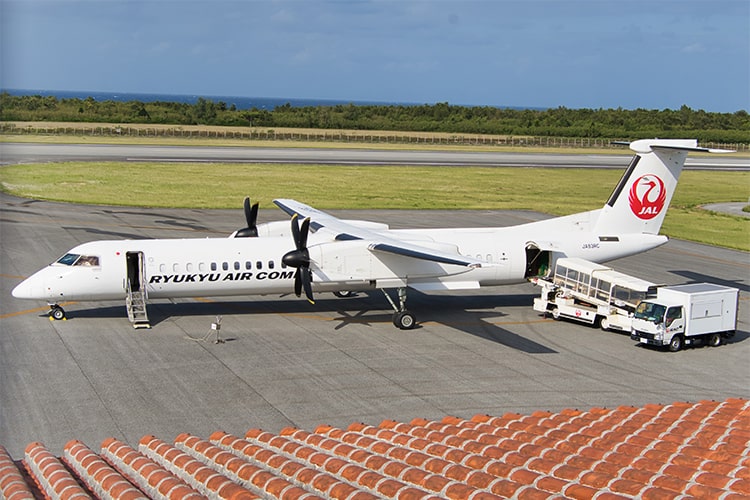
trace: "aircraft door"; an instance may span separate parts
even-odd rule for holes
[[[525,250],[526,264],[524,277],[527,279],[538,277],[549,276],[553,271],[558,258],[567,256],[562,252],[558,251],[552,243],[536,242],[531,241],[526,243]]]
[[[551,266],[550,252],[546,250],[542,250],[534,244],[532,242],[526,246],[526,269],[524,277],[528,279],[538,276],[544,276],[548,274]]]
[[[143,252],[138,251],[134,252],[126,252],[127,274],[127,280],[126,287],[128,283],[132,292],[137,292],[142,290],[140,289],[146,290],[145,283],[145,276],[144,257]]]

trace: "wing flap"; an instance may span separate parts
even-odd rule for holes
[[[432,261],[437,263],[470,267],[474,268],[481,267],[483,262],[479,260],[462,256],[457,254],[436,251],[423,247],[406,243],[400,243],[396,245],[382,242],[370,244],[369,249],[376,252],[382,252],[422,260]]]

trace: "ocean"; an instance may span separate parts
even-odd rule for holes
[[[413,103],[339,100],[294,98],[256,97],[224,96],[161,94],[112,92],[76,91],[38,90],[15,89],[3,89],[3,91],[15,96],[34,95],[53,96],[59,99],[84,99],[91,97],[97,101],[113,101],[126,102],[130,101],[151,102],[157,101],[195,104],[200,97],[215,102],[225,102],[229,108],[233,105],[238,109],[250,109],[255,108],[259,109],[272,110],[276,107],[288,104],[294,107],[319,106],[332,106],[341,104],[368,105],[417,105]]]
[[[225,102],[229,108],[233,105],[238,109],[263,109],[271,111],[276,107],[288,104],[294,107],[348,105],[346,104],[363,105],[396,106],[413,106],[433,103],[366,101],[323,99],[268,97],[215,96],[143,93],[109,92],[12,89],[3,89],[1,90],[15,96],[32,95],[53,96],[59,99],[85,99],[90,97],[100,102],[109,100],[123,102],[133,101],[148,102],[160,101],[165,102],[177,102],[191,104],[195,104],[200,97],[215,102]],[[490,107],[519,110],[527,109],[534,110],[543,110],[547,108],[516,106],[500,106],[490,105]],[[451,103],[459,106],[472,107],[477,105]]]

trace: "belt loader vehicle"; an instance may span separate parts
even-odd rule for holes
[[[679,351],[683,346],[692,344],[697,341],[713,346],[719,346],[736,332],[739,289],[708,283],[697,283],[659,288],[655,298],[642,301],[635,310],[631,327],[631,338],[643,344],[661,346],[667,346],[671,352]]]
[[[538,277],[531,281],[542,288],[540,296],[534,299],[534,310],[552,315],[555,319],[566,318],[600,327],[605,330],[615,330],[630,333],[632,315],[641,300],[656,296],[657,285],[616,271],[606,266],[579,258],[558,258],[553,273],[546,277]]]

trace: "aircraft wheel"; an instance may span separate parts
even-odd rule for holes
[[[62,320],[66,319],[66,315],[64,310],[62,307],[56,306],[51,309],[51,310],[49,314],[52,319],[57,320]]]
[[[415,316],[411,313],[407,311],[404,311],[395,313],[393,317],[393,321],[394,325],[400,329],[405,330],[413,329],[416,325],[416,320]]]
[[[708,345],[712,347],[717,347],[721,345],[722,343],[722,338],[720,334],[718,333],[712,333],[708,338]]]
[[[671,340],[669,344],[668,348],[670,352],[676,352],[682,349],[683,345],[683,339],[681,335],[674,335]]]
[[[355,292],[346,290],[344,291],[336,291],[332,293],[337,297],[342,298],[346,298],[354,296]]]

